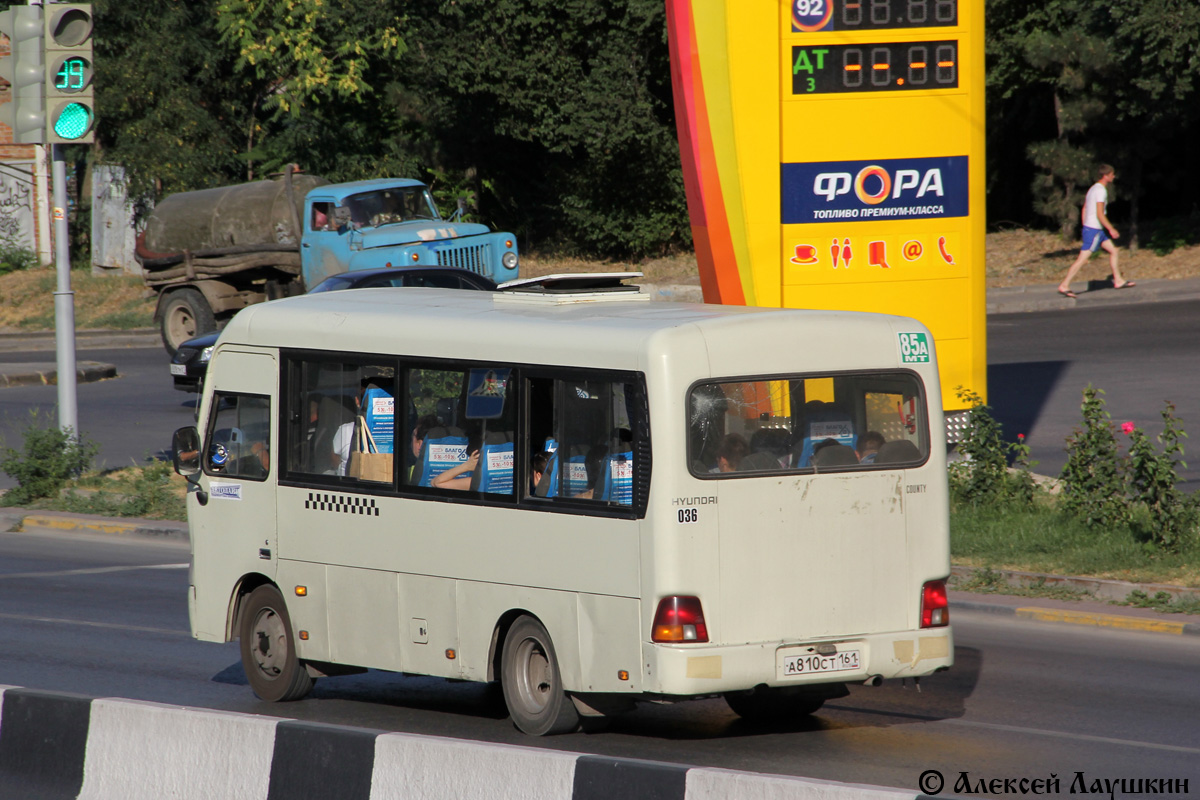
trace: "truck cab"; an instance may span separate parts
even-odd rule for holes
[[[518,256],[514,234],[491,231],[484,225],[442,218],[426,185],[416,180],[376,179],[316,187],[305,198],[304,229],[301,244],[301,266],[305,286],[311,287],[333,274],[356,270],[419,265],[463,268],[499,283],[518,277]]]

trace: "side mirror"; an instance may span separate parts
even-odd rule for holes
[[[449,221],[453,222],[462,218],[466,212],[467,208],[467,200],[463,196],[456,199],[456,210],[452,215]]]
[[[172,459],[175,472],[181,475],[191,484],[197,488],[198,499],[202,505],[206,503],[208,498],[207,493],[199,488],[198,477],[201,471],[201,443],[197,429],[193,426],[187,426],[174,431],[172,442]]]
[[[333,218],[336,228],[340,230],[350,225],[352,219],[352,215],[350,209],[344,206],[338,206],[333,209]]]
[[[173,435],[172,446],[173,465],[176,472],[182,476],[189,479],[197,476],[200,472],[200,440],[198,432],[194,426],[188,426],[176,430]]]

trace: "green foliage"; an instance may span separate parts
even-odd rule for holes
[[[1082,415],[1083,423],[1081,428],[1076,428],[1067,440],[1068,458],[1061,474],[1062,492],[1059,502],[1061,509],[1085,522],[1089,527],[1106,527],[1125,524],[1129,518],[1129,511],[1115,433],[1110,416],[1104,408],[1103,391],[1089,385],[1083,391]]]
[[[661,0],[375,0],[97,0],[97,61],[103,60],[105,81],[98,81],[99,135],[104,160],[126,166],[129,197],[139,198],[258,179],[292,162],[335,182],[387,176],[429,178],[441,207],[449,214],[457,197],[465,196],[478,221],[519,234],[524,248],[540,246],[609,257],[664,254],[691,243],[674,125],[664,7]]]
[[[1194,213],[1188,216],[1176,216],[1157,220],[1151,228],[1147,244],[1157,255],[1164,256],[1179,248],[1195,244],[1200,240],[1200,218]]]
[[[973,391],[958,387],[955,394],[969,407],[966,427],[958,449],[963,458],[951,464],[949,470],[950,487],[953,498],[962,503],[1007,506],[1026,506],[1033,502],[1037,489],[1030,472],[1029,449],[1022,434],[1014,444],[1004,442],[999,425],[979,395]],[[1017,469],[1010,472],[1008,462],[1010,454],[1014,456]]]
[[[1178,215],[1177,197],[1198,179],[1196,166],[1179,164],[1176,154],[1189,148],[1200,119],[1200,61],[1193,56],[1200,47],[1200,5],[1192,0],[1129,0],[1117,5],[1098,5],[1087,0],[986,0],[989,161],[989,217],[1023,219],[1030,209],[1050,219],[1066,238],[1079,223],[1079,200],[1093,179],[1091,168],[1096,160],[1117,165],[1130,204],[1117,212],[1129,216],[1128,234],[1137,232],[1139,215]],[[1021,192],[1016,183],[1028,183],[1029,193]],[[1030,165],[1014,163],[1024,153]]]
[[[1152,597],[1142,590],[1138,589],[1132,591],[1121,605],[1125,605],[1143,608],[1147,608],[1166,613],[1200,614],[1200,598],[1192,596],[1175,597],[1167,591],[1157,591]]]
[[[365,101],[373,88],[367,77],[376,75],[378,65],[402,54],[406,48],[394,23],[399,21],[389,2],[360,3],[355,0],[219,0],[216,5],[217,25],[222,44],[232,45],[238,55],[234,68],[273,89],[263,100],[263,108],[296,114],[310,105],[332,98]]]
[[[0,454],[0,469],[19,484],[0,497],[0,506],[22,506],[39,499],[54,496],[72,479],[88,468],[99,449],[98,444],[75,437],[73,431],[47,426],[35,415],[24,433],[24,448],[22,452],[6,446]]]
[[[108,516],[182,520],[186,520],[186,501],[170,488],[173,469],[169,462],[155,461],[133,471],[133,476],[113,487],[108,486],[111,482],[106,480],[106,487],[96,492],[80,493],[73,490],[68,490],[56,505],[59,510]]]
[[[18,271],[32,269],[39,266],[37,254],[32,250],[14,242],[6,237],[0,237],[0,275]]]
[[[1141,428],[1132,427],[1129,452],[1128,483],[1130,497],[1134,506],[1132,525],[1135,534],[1154,547],[1173,550],[1178,549],[1183,541],[1195,535],[1200,514],[1196,498],[1183,495],[1176,487],[1178,481],[1177,466],[1186,467],[1186,463],[1178,458],[1184,454],[1181,440],[1187,436],[1174,412],[1174,404],[1168,402],[1162,412],[1164,430],[1156,439],[1162,446],[1162,451],[1158,453]]]

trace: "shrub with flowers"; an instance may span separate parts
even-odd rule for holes
[[[1005,443],[1002,437],[1000,426],[977,393],[957,386],[956,394],[969,408],[964,434],[957,449],[963,458],[950,464],[950,490],[956,500],[973,504],[1028,505],[1035,496],[1036,485],[1029,470],[1029,448],[1022,434],[1018,435],[1018,443]],[[1009,472],[1009,455],[1014,455],[1014,462],[1018,469]]]
[[[1131,422],[1122,423],[1122,432],[1130,436],[1127,476],[1128,492],[1132,504],[1131,527],[1140,539],[1154,546],[1176,551],[1185,540],[1195,534],[1200,515],[1196,496],[1186,496],[1177,489],[1178,476],[1177,467],[1187,465],[1179,457],[1183,455],[1182,439],[1187,437],[1175,412],[1175,404],[1168,402],[1162,412],[1164,431],[1156,438],[1163,450],[1158,453],[1147,435]]]
[[[1126,498],[1125,485],[1115,432],[1109,413],[1104,408],[1103,391],[1089,384],[1083,391],[1082,415],[1084,423],[1068,437],[1066,444],[1068,458],[1061,474],[1062,490],[1059,500],[1061,509],[1079,518],[1092,527],[1109,527],[1126,523],[1129,518],[1129,506]]]

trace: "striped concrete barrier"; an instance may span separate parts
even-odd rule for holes
[[[121,699],[102,699],[0,686],[0,797],[28,800],[133,800],[140,798],[172,798],[176,800],[458,800],[850,800],[897,800],[922,796],[894,789],[561,752],[557,751],[370,730]]]

